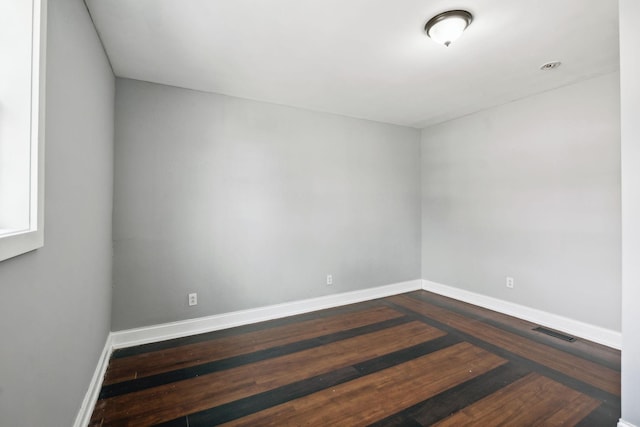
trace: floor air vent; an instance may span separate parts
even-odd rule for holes
[[[533,329],[533,330],[565,341],[572,342],[576,341],[576,338],[555,331],[542,327],[537,327]]]

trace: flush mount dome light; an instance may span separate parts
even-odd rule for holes
[[[465,29],[471,24],[473,17],[469,12],[462,10],[451,10],[439,14],[430,19],[425,26],[425,31],[429,37],[435,41],[448,47],[452,42],[459,38]]]

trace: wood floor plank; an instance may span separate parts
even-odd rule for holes
[[[478,401],[525,376],[532,373],[525,368],[513,363],[507,363],[447,390],[435,396],[384,419],[370,425],[369,427],[377,427],[408,426],[413,425],[428,426],[446,418],[451,414],[460,410]]]
[[[615,349],[580,338],[573,342],[567,342],[532,330],[539,325],[520,319],[460,301],[455,300],[433,293],[422,290],[406,294],[446,309],[454,311],[470,319],[478,319],[503,329],[513,331],[526,338],[546,344],[558,349],[601,364],[615,370],[620,371],[620,351]]]
[[[405,349],[403,349],[334,371],[285,385],[266,392],[257,394],[206,410],[188,415],[189,424],[193,427],[205,427],[222,424],[281,404],[296,399],[301,398],[322,390],[337,386],[348,381],[354,380],[418,358],[452,346],[461,342],[456,336],[446,335]]]
[[[404,315],[388,307],[377,307],[356,312],[343,314],[327,318],[315,319],[235,336],[224,337],[207,341],[111,360],[105,376],[104,385],[145,377],[156,374],[197,365],[239,355],[246,354],[261,350],[371,324],[399,317]]]
[[[174,382],[181,381],[261,361],[323,346],[335,342],[386,329],[410,322],[411,318],[405,316],[346,330],[340,331],[334,333],[261,350],[251,353],[235,356],[198,365],[179,369],[144,377],[103,386],[99,395],[99,399],[103,399],[156,387]]]
[[[477,320],[472,320],[464,316],[429,303],[404,295],[400,295],[388,298],[394,303],[450,326],[456,329],[490,343],[520,356],[536,362],[577,379],[614,395],[620,396],[620,373],[614,370],[540,343],[535,342]]]
[[[542,426],[556,426],[563,425],[572,426],[586,416],[599,405],[598,401],[554,381],[537,374],[530,374],[525,377],[456,413],[435,425],[441,427],[450,427],[487,425]]]
[[[102,400],[96,405],[93,420],[104,420],[103,426],[116,425],[130,425],[135,426],[150,425],[170,420],[281,386],[295,381],[329,372],[443,336],[444,332],[419,322],[415,321],[409,323],[348,339],[331,343],[324,346],[254,363],[236,368],[129,394]]]
[[[364,426],[397,412],[506,363],[503,359],[468,343],[460,343],[442,350],[355,380],[318,392],[225,424],[231,426],[334,425]]]

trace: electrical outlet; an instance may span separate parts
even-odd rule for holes
[[[514,278],[512,277],[507,276],[506,279],[506,287],[512,289],[514,288]]]
[[[188,304],[189,306],[193,306],[197,305],[197,293],[191,293],[189,294],[188,295]]]
[[[326,284],[330,286],[333,285],[333,278],[331,274],[328,274],[326,278]]]

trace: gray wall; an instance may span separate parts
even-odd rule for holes
[[[116,104],[113,331],[123,329],[245,309],[420,278],[420,219],[419,130],[130,80],[117,79]],[[187,293],[198,292],[199,306],[187,307]],[[335,277],[332,288],[324,283],[329,272]]]
[[[480,112],[422,130],[422,278],[546,311],[614,330],[620,331],[621,283],[619,77],[617,72]],[[515,288],[511,290],[505,287],[505,276],[514,276]]]
[[[47,76],[45,246],[41,249],[0,263],[0,426],[67,426],[72,425],[88,387],[109,330],[111,291],[111,239],[114,78],[82,0],[56,0],[49,2]]]
[[[640,299],[640,80],[640,29],[637,24],[640,17],[640,3],[636,0],[620,0],[621,90],[622,177],[622,227],[624,235],[623,240],[623,291],[622,314],[623,347],[622,358],[622,418],[640,427],[640,350],[640,311],[637,306]]]

